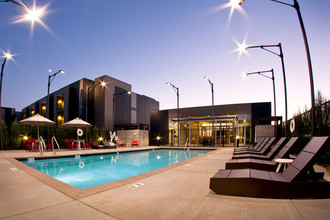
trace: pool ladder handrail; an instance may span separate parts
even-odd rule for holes
[[[40,138],[40,142],[39,147],[40,155],[44,155],[43,154],[44,149],[46,149],[46,146],[44,141],[42,137],[43,136],[38,137]],[[51,140],[52,150],[54,155],[56,155],[56,153],[54,149],[54,140],[58,148],[58,151],[60,151],[60,147],[54,135]]]
[[[45,148],[46,148],[45,143],[41,135],[39,138],[40,141],[39,146],[40,155],[43,155],[43,152]]]
[[[56,155],[56,153],[54,149],[54,140],[58,148],[58,153],[60,151],[60,147],[54,135],[51,140],[53,154]]]

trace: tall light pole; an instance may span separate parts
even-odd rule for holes
[[[113,96],[113,128],[115,131],[115,103],[116,99],[122,95],[126,94],[131,95],[131,91],[124,91],[126,92],[114,93]]]
[[[63,71],[62,69],[58,71],[51,75],[49,75],[48,79],[48,83],[47,98],[47,106],[46,108],[47,118],[50,119],[50,115],[49,102],[49,98],[50,86],[52,82],[56,76],[57,74],[61,73],[65,73],[64,70]]]
[[[64,70],[60,70],[51,75],[49,75],[48,80],[48,85],[47,96],[47,100],[46,115],[48,119],[50,119],[49,98],[50,86],[55,77],[58,73],[65,73]],[[47,138],[49,144],[49,126],[47,126]],[[52,118],[51,120],[53,120]]]
[[[100,86],[105,87],[107,83],[103,81],[98,84],[96,84],[92,86],[87,86],[86,91],[86,115],[85,119],[88,123],[88,106],[89,94],[94,90],[95,90],[96,87]],[[88,89],[93,88],[90,90]]]
[[[204,76],[204,80],[205,79],[208,81],[211,88],[212,100],[212,146],[216,145],[215,144],[216,135],[215,133],[214,126],[215,122],[214,117],[214,89],[213,84],[210,80],[208,76]]]
[[[178,146],[180,146],[180,122],[179,107],[179,88],[175,86],[170,82],[167,82],[166,85],[172,86],[172,87],[176,93],[177,95],[177,114],[178,130]]]
[[[281,58],[282,69],[284,86],[284,90],[285,106],[285,136],[287,136],[288,135],[287,130],[288,132],[287,126],[288,128],[287,121],[288,123],[287,116],[287,91],[286,80],[286,76],[284,62],[284,55],[283,55],[281,43],[280,43],[276,45],[268,45],[250,46],[249,46],[244,49],[256,48],[260,48],[273,54],[276,55]],[[280,52],[279,54],[267,48],[278,47]]]
[[[254,75],[252,74],[257,74],[272,80],[273,82],[273,88],[274,104],[274,121],[275,123],[274,136],[277,137],[277,126],[276,109],[276,100],[275,83],[274,73],[273,69],[270,70],[262,71],[247,73],[246,72],[245,76]],[[271,77],[268,76],[262,73],[271,73]]]
[[[1,68],[0,85],[0,140],[1,150],[3,150],[2,135],[2,107],[1,103],[2,91],[2,87],[3,77],[4,69],[7,59],[10,60],[12,59],[12,55],[9,53],[4,53],[4,56],[3,57],[5,58]]]
[[[289,6],[295,9],[297,13],[302,33],[304,42],[307,59],[308,65],[309,74],[310,82],[311,102],[311,137],[315,136],[314,135],[315,125],[315,101],[313,73],[312,68],[311,57],[308,43],[307,38],[307,36],[302,17],[300,10],[300,7],[297,0],[293,0],[294,4],[290,4],[276,0],[270,0],[270,1],[278,3]],[[246,0],[231,0],[230,2],[231,7],[236,8],[243,2]]]

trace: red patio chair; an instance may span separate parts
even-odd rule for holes
[[[138,147],[138,141],[136,140],[132,140],[132,148],[134,146]]]
[[[68,139],[69,143],[69,146],[71,150],[78,150],[78,146],[77,145],[74,141],[74,139]]]
[[[126,143],[125,145],[124,143],[122,140],[118,140],[117,143],[118,147],[126,147]]]
[[[85,144],[84,145],[84,149],[88,149],[92,150],[92,145],[93,139],[89,139],[89,142]]]
[[[31,144],[31,151],[39,151],[39,146],[36,141],[35,138],[31,138],[28,140]]]
[[[32,151],[33,149],[32,142],[30,142],[27,138],[24,142],[26,146],[26,151]]]

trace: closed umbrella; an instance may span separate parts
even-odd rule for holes
[[[91,127],[93,126],[89,123],[77,117],[78,118],[76,118],[72,120],[62,124],[63,127],[76,127],[77,129],[77,138],[79,146],[79,150],[80,149],[80,145],[78,132],[78,128],[83,127]]]
[[[43,126],[55,124],[56,123],[38,114],[37,114],[22,120],[21,119],[20,123],[30,125],[36,125],[37,127],[38,140],[40,144],[39,127],[39,126]]]

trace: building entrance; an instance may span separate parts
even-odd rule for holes
[[[200,145],[209,146],[232,146],[236,144],[236,139],[239,138],[241,144],[245,143],[247,139],[246,125],[246,121],[245,119],[241,125],[237,115],[229,115],[225,116],[214,116],[214,125],[212,124],[213,118],[208,116],[206,117],[198,117],[180,118],[180,134],[178,135],[178,119],[171,119],[169,123],[169,143],[173,146],[178,144],[179,137],[180,135],[180,139],[180,145],[195,146],[202,146]]]

